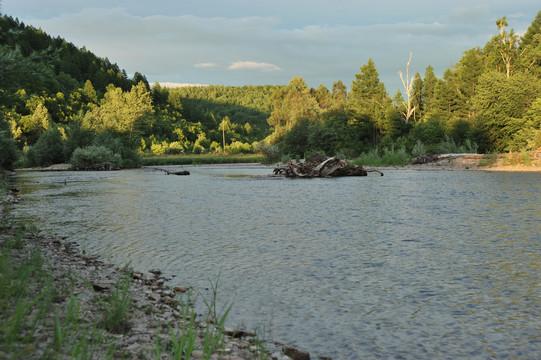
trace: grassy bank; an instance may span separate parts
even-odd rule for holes
[[[258,154],[228,155],[197,154],[196,154],[190,155],[173,155],[153,156],[147,155],[143,156],[141,162],[143,166],[156,165],[190,165],[213,164],[240,163],[261,163],[265,162],[265,156]]]

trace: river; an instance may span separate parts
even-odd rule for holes
[[[508,173],[469,171],[428,171],[388,170],[383,177],[373,173],[366,177],[300,180],[258,177],[272,173],[272,168],[252,165],[187,167],[191,176],[173,176],[146,168],[111,172],[20,172],[15,181],[24,201],[17,205],[14,216],[35,221],[42,231],[76,241],[85,252],[100,255],[105,261],[130,265],[139,270],[161,269],[174,285],[190,285],[211,297],[210,282],[217,282],[220,308],[233,302],[228,324],[259,330],[264,337],[298,346],[314,355],[343,359],[368,358],[372,359],[541,358],[541,173]]]

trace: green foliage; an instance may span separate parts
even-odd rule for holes
[[[42,136],[38,140],[35,145],[31,146],[27,151],[25,155],[29,164],[32,166],[46,166],[57,163],[62,163],[65,161],[64,154],[64,148],[61,134],[58,128],[53,128],[44,132]]]
[[[122,158],[118,153],[114,154],[110,149],[104,146],[98,146],[93,145],[83,148],[78,148],[74,151],[70,161],[70,163],[74,169],[84,169],[91,168],[94,164],[109,163],[114,164],[120,167],[122,164]]]
[[[532,100],[537,98],[541,92],[541,81],[528,75],[524,74],[507,77],[503,73],[491,72],[481,76],[478,87],[478,90],[474,99],[474,105],[477,112],[477,126],[483,130],[487,135],[491,143],[496,151],[508,151],[513,147],[512,143],[517,134],[522,127],[524,122],[523,118],[529,111],[532,107]],[[535,120],[531,126],[535,126]]]
[[[121,275],[117,281],[116,287],[110,293],[105,300],[100,299],[100,302],[104,310],[103,319],[103,324],[105,328],[112,332],[119,333],[127,330],[130,327],[127,321],[127,317],[132,301],[132,295],[130,290],[132,278],[130,269],[124,268]]]
[[[191,155],[169,156],[166,155],[162,156],[144,156],[140,159],[140,163],[144,166],[155,165],[183,165],[216,164],[239,163],[256,163],[265,162],[265,157],[259,154],[250,154],[228,155],[190,154]]]
[[[410,163],[412,159],[410,155],[409,156],[404,147],[398,149],[392,148],[384,148],[380,153],[377,149],[373,151],[361,154],[358,158],[353,161],[354,164],[372,166],[393,166],[406,165]]]
[[[15,142],[12,137],[11,134],[8,130],[1,130],[0,126],[0,169],[12,169],[14,165],[18,159],[18,155],[17,148]]]

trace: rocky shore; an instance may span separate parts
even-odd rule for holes
[[[454,170],[469,171],[484,171],[527,172],[541,172],[541,149],[528,155],[528,161],[524,161],[520,154],[505,154],[495,155],[473,154],[445,154],[425,157],[424,162],[420,159],[404,166],[396,166],[378,167],[379,170],[417,170],[424,171],[437,170],[450,171]]]
[[[75,333],[80,333],[95,340],[94,332],[98,327],[100,336],[99,346],[91,348],[91,356],[83,358],[104,359],[108,357],[126,359],[166,359],[179,358],[178,349],[181,336],[190,330],[195,334],[193,348],[189,358],[196,359],[204,358],[237,360],[244,359],[310,359],[310,354],[287,345],[262,339],[257,334],[244,330],[223,328],[217,324],[220,314],[214,314],[214,318],[197,313],[192,324],[190,316],[193,312],[189,306],[191,290],[162,276],[159,270],[144,272],[128,269],[130,302],[125,327],[113,331],[103,326],[103,315],[104,299],[108,299],[117,291],[122,277],[126,270],[112,264],[103,263],[98,257],[82,253],[77,245],[66,240],[46,237],[35,230],[27,230],[20,236],[19,226],[9,219],[9,207],[21,200],[9,192],[3,192],[0,208],[1,227],[0,232],[0,248],[14,261],[21,263],[39,253],[44,260],[48,282],[47,286],[58,290],[47,312],[34,328],[28,343],[15,344],[7,349],[0,347],[0,358],[19,358],[20,351],[27,355],[22,358],[38,358],[50,356],[64,358],[72,358],[78,341],[74,333],[62,348],[57,349],[58,324],[68,323],[73,302],[76,298],[78,319],[77,330],[69,329]],[[15,237],[21,240],[21,246],[4,246]],[[211,343],[215,347],[209,353],[209,334],[213,337]],[[94,330],[90,333],[81,332],[79,326]],[[28,299],[29,302],[41,300],[36,289],[36,299]],[[71,357],[65,348],[74,347]],[[38,316],[34,310],[27,318]],[[30,282],[29,287],[41,286]],[[184,349],[183,359],[187,357]]]

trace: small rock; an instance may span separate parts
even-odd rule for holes
[[[95,291],[97,291],[102,292],[110,289],[110,284],[100,283],[92,283],[92,286]]]
[[[168,304],[173,302],[173,299],[169,296],[165,296],[161,298],[161,302]]]
[[[188,291],[189,289],[189,288],[181,286],[177,286],[173,288],[173,291],[179,293],[184,293]]]
[[[150,299],[156,301],[160,301],[161,297],[160,295],[154,292],[152,293],[147,297]]]
[[[199,350],[194,350],[191,355],[191,357],[195,359],[199,359],[203,357],[203,351]]]
[[[283,348],[283,353],[291,358],[291,359],[296,360],[310,360],[310,355],[308,352],[300,350],[290,346],[287,346]]]
[[[277,351],[271,354],[271,359],[274,360],[291,360],[291,358],[289,356],[285,355],[280,351]]]

